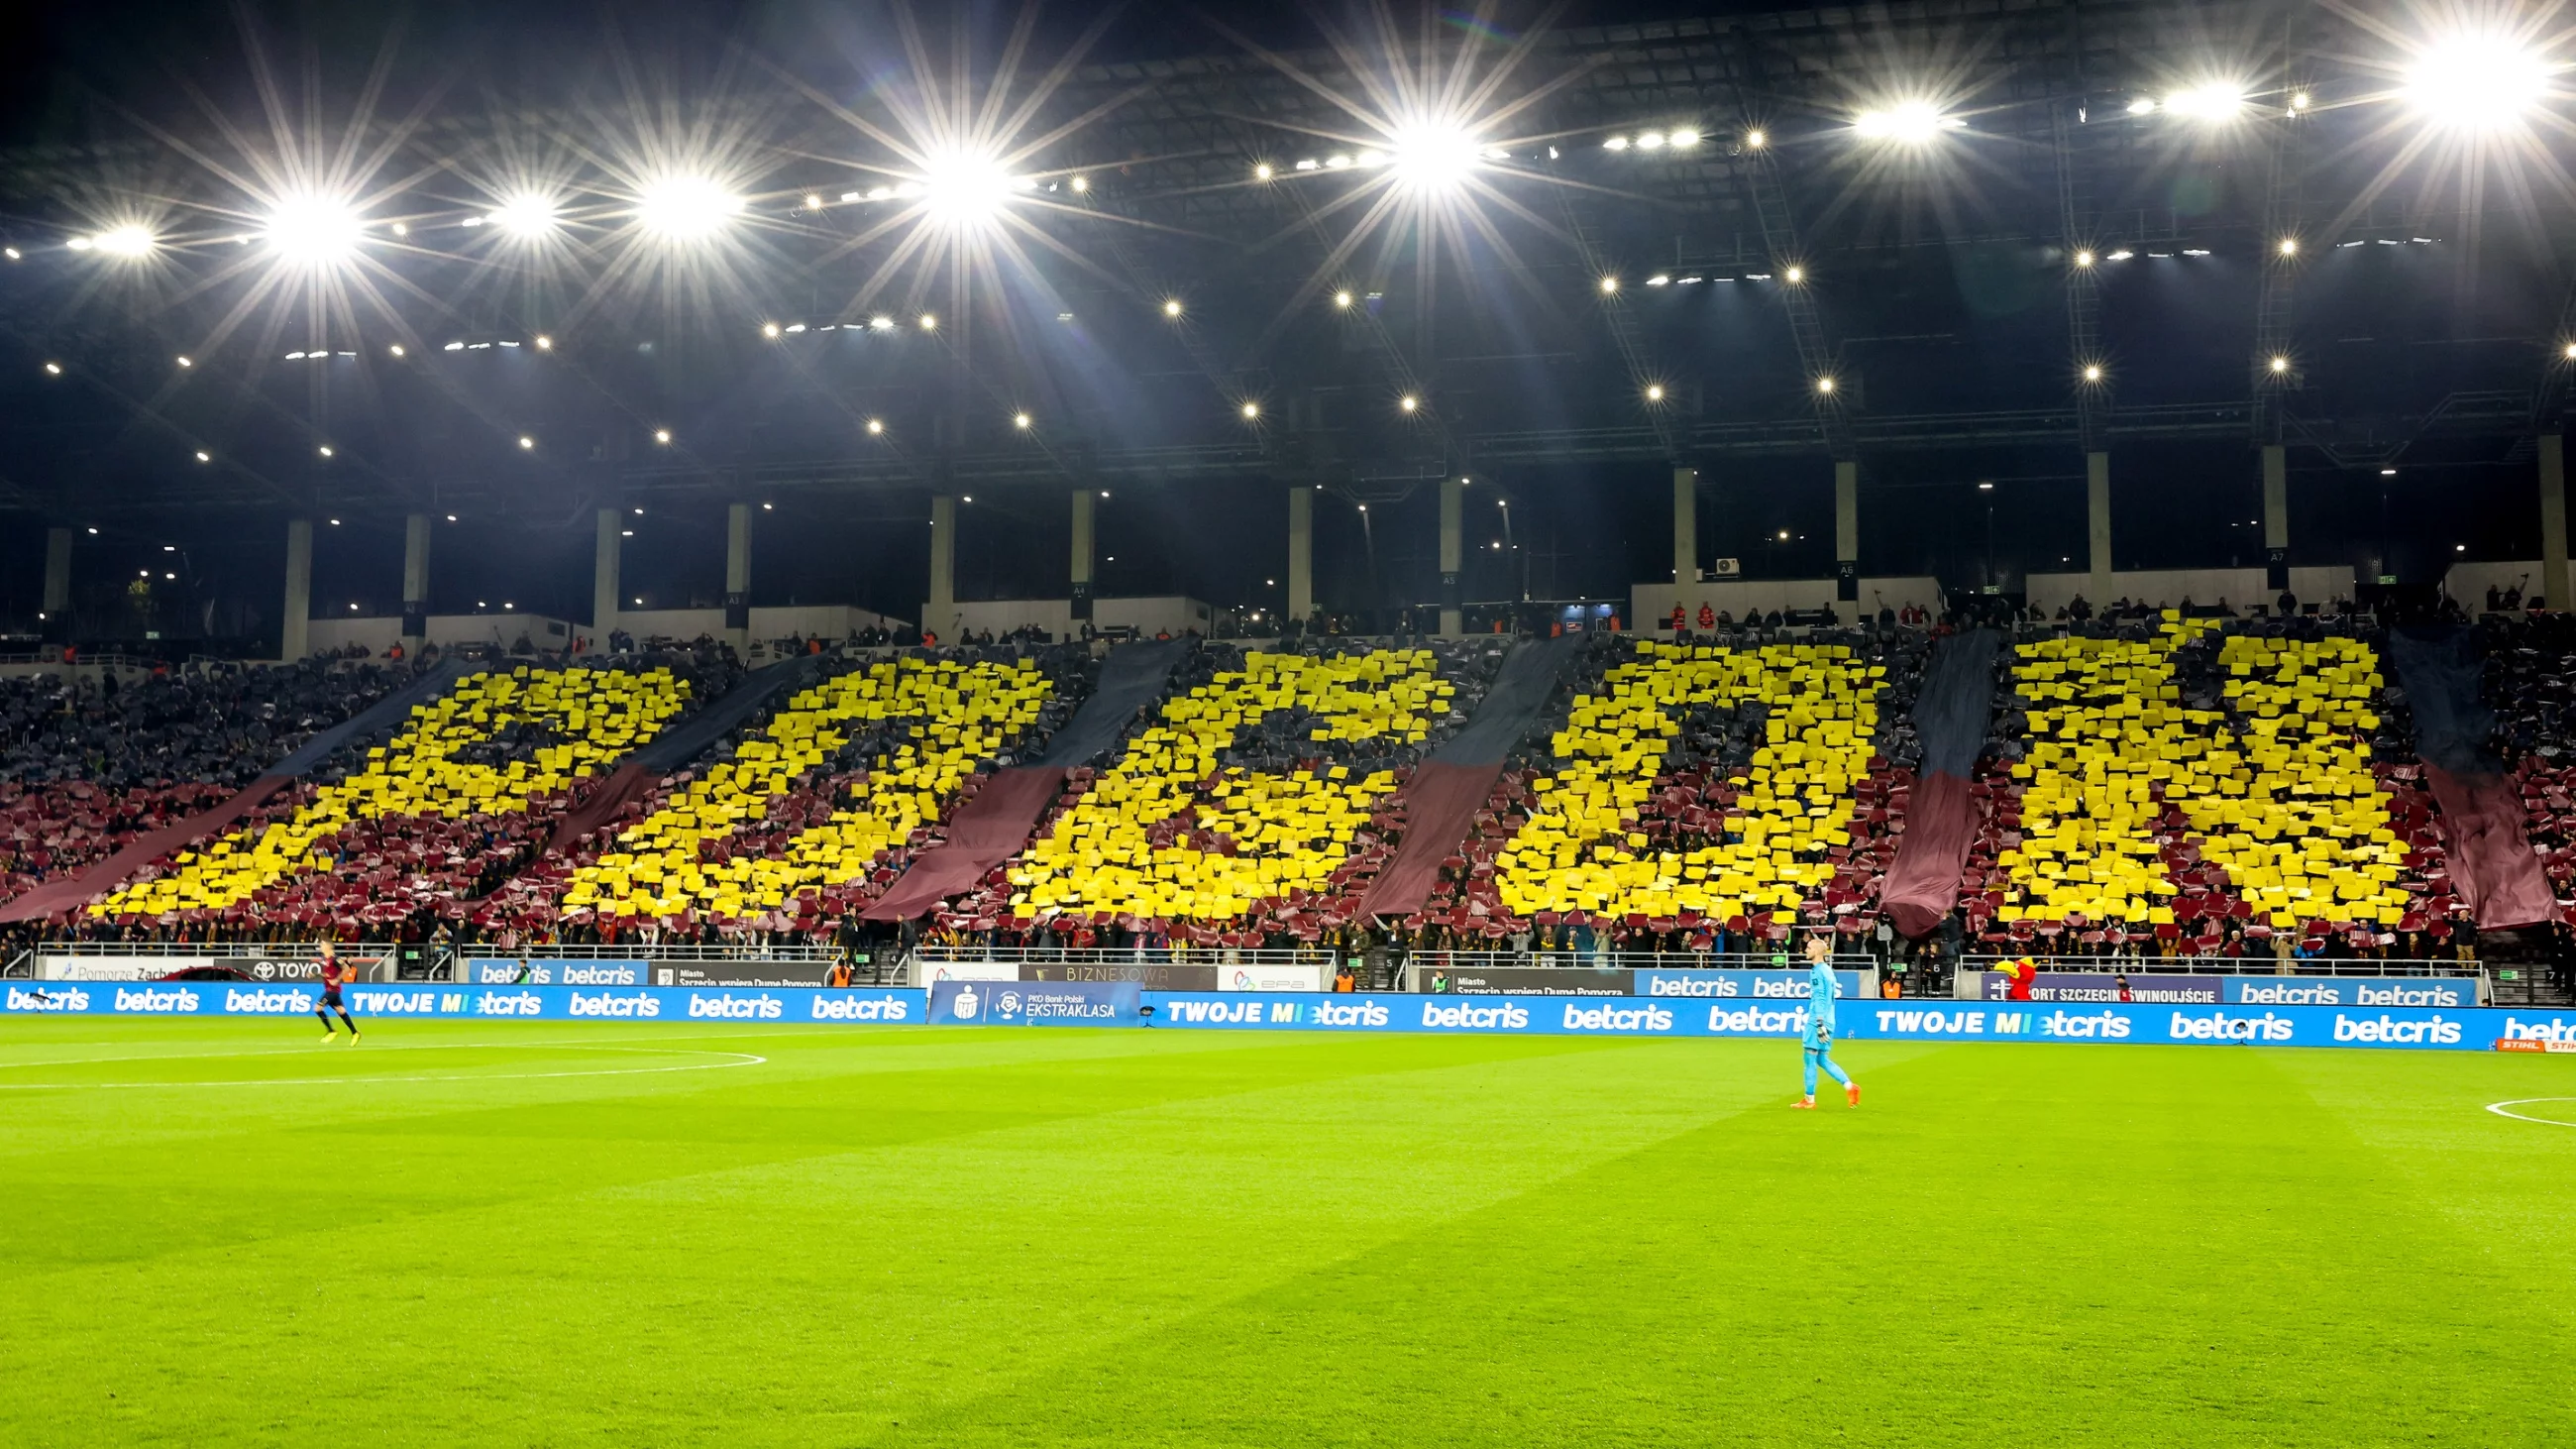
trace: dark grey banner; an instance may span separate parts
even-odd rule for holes
[[[1627,996],[1634,993],[1635,973],[1627,968],[1462,968],[1444,971],[1434,961],[1418,960],[1413,964],[1417,990],[1469,995]]]

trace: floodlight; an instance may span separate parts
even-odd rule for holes
[[[401,358],[406,356],[406,349],[402,344],[396,343],[389,346],[389,355],[395,358]]]
[[[656,429],[652,436],[655,443],[659,445],[669,445],[672,441],[672,433],[667,429]]]
[[[2089,268],[2095,265],[2097,258],[2095,253],[2089,249],[2078,249],[2073,256],[2073,264],[2079,268]]]
[[[1163,314],[1168,318],[1178,319],[1183,314],[1183,304],[1177,298],[1164,300],[1161,309]]]
[[[320,457],[327,459],[335,457],[335,450],[330,446],[326,444],[318,446],[317,451]]]
[[[873,418],[866,421],[866,431],[872,436],[882,435],[885,430],[882,420]]]
[[[927,332],[936,331],[938,324],[938,320],[934,314],[925,313],[919,317],[918,324],[921,330]]]
[[[551,350],[553,342],[549,335],[540,334],[532,339],[534,347],[540,350]]]
[[[782,331],[780,325],[772,322],[763,324],[762,333],[766,338],[775,339],[781,335]]]
[[[1473,137],[1457,127],[1434,123],[1424,123],[1398,128],[1391,147],[1394,171],[1401,182],[1416,191],[1444,190],[1458,185],[1482,161],[1482,147]]]
[[[2271,373],[2278,375],[2287,373],[2291,367],[2290,359],[2285,355],[2276,354],[2269,359],[2268,368]]]
[[[306,265],[330,265],[353,255],[362,237],[361,221],[349,203],[335,198],[301,195],[285,199],[271,211],[264,224],[262,235],[272,249],[288,260]]]
[[[934,218],[952,225],[980,224],[1001,209],[1014,187],[999,158],[988,153],[953,149],[932,155],[925,165],[920,190],[924,206]]]
[[[1663,133],[1648,131],[1640,134],[1636,139],[1635,143],[1638,148],[1648,150],[1659,149],[1664,145],[1665,139]]]
[[[2167,95],[2163,108],[2170,113],[2205,122],[2216,123],[2233,119],[2241,110],[2245,97],[2240,85],[2219,80]]]
[[[716,233],[744,209],[744,201],[713,180],[700,177],[668,177],[647,185],[639,196],[635,214],[647,230],[668,240],[685,241],[702,239]]]
[[[1651,403],[1659,403],[1665,399],[1665,388],[1659,383],[1648,385],[1644,391],[1645,399]]]
[[[891,316],[883,315],[878,315],[871,318],[869,326],[872,330],[881,331],[892,331],[896,325]]]
[[[1076,175],[1072,178],[1069,184],[1071,190],[1078,194],[1087,192],[1089,188],[1089,182],[1087,176]]]
[[[541,236],[554,230],[558,223],[556,209],[551,199],[531,193],[521,193],[508,198],[486,218],[489,223],[514,236],[527,237]]]
[[[1248,401],[1242,404],[1240,409],[1241,415],[1246,421],[1258,419],[1260,411],[1259,404],[1255,401]]]
[[[518,438],[518,446],[523,450],[532,450],[535,446],[535,441],[532,436],[523,435]]]
[[[1697,145],[1702,137],[1695,131],[1687,130],[1674,130],[1666,136],[1667,145],[1678,148],[1685,148]]]
[[[1815,389],[1820,396],[1829,396],[1835,393],[1837,389],[1837,381],[1832,375],[1819,376],[1815,381]]]
[[[2576,360],[2576,342],[2570,342],[2563,347],[2562,356],[2569,360]]]
[[[1955,127],[1958,123],[1942,114],[1932,102],[1920,100],[1903,102],[1883,110],[1864,112],[1855,120],[1855,129],[1863,138],[1917,144],[1928,141],[1946,127]]]
[[[1338,309],[1347,309],[1353,304],[1354,298],[1352,293],[1346,289],[1335,292],[1333,299],[1333,305]]]
[[[2293,94],[2289,101],[2289,108],[2292,113],[2299,113],[2309,109],[2312,103],[2312,98],[2308,92],[2302,91]]]
[[[1275,174],[1274,169],[1269,163],[1260,163],[1253,169],[1256,180],[1265,182],[1271,180]]]
[[[1792,285],[1802,285],[1806,279],[1806,273],[1802,265],[1792,264],[1784,269],[1783,277],[1786,282]]]
[[[180,355],[175,358],[176,365],[183,369],[193,368],[193,360],[185,355]]]
[[[1756,128],[1748,131],[1744,137],[1744,146],[1748,149],[1761,149],[1767,145],[1767,134],[1763,129]]]
[[[1013,422],[1016,429],[1025,430],[1030,428],[1033,420],[1029,414],[1025,412],[1014,413]]]
[[[1415,395],[1407,394],[1400,398],[1399,403],[1400,410],[1409,414],[1418,410],[1419,400]]]
[[[211,456],[208,452],[201,450],[197,450],[194,454],[196,460],[202,464],[211,462]]]
[[[2158,107],[2156,101],[2150,98],[2140,97],[2131,101],[2127,107],[2127,113],[2133,116],[2141,116],[2153,113]]]
[[[2098,364],[2086,364],[2082,370],[2082,379],[2088,383],[2098,383],[2102,381],[2105,375],[2103,367]]]
[[[805,209],[812,211],[818,211],[824,208],[824,201],[821,195],[817,193],[807,193],[803,199]]]
[[[1605,149],[1620,151],[1627,149],[1631,143],[1625,135],[1616,135],[1605,140],[1603,144]]]
[[[44,371],[50,376],[60,376],[64,369],[56,362],[48,361],[43,364]]]
[[[1602,277],[1599,282],[1599,291],[1605,295],[1615,294],[1619,289],[1619,279],[1614,275]]]
[[[2298,240],[2294,237],[2283,237],[2277,244],[2277,255],[2286,258],[2296,256],[2299,250]]]
[[[2459,129],[2485,129],[2508,124],[2535,105],[2548,90],[2551,67],[2538,55],[2503,35],[2462,35],[2440,42],[2420,55],[2404,76],[2402,92],[2412,106],[2436,124]]]
[[[92,236],[73,238],[68,245],[75,251],[95,250],[114,256],[125,258],[139,257],[151,253],[158,241],[149,229],[138,224],[125,224]]]

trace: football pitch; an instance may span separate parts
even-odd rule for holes
[[[1038,1029],[819,1029],[398,1023],[327,1048],[299,1021],[0,1021],[0,1444],[707,1445],[2191,1444],[2568,1443],[2576,1409],[2576,1127],[2497,1114],[2576,1122],[2576,1058],[2254,1048],[1845,1044],[1866,1103],[1797,1113],[1795,1044]]]

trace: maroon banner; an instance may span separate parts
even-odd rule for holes
[[[1486,802],[1502,772],[1502,763],[1467,765],[1446,764],[1433,760],[1419,766],[1403,793],[1406,812],[1405,833],[1396,853],[1374,881],[1358,910],[1361,916],[1407,916],[1421,909],[1436,886],[1441,863],[1458,851],[1468,837],[1476,811]]]
[[[2526,836],[2522,803],[2504,776],[2487,773],[2453,775],[2428,759],[2425,763],[2427,783],[2441,812],[2453,883],[2481,929],[2500,929],[2544,923],[2556,919],[2556,900],[2539,858]]]
[[[1964,867],[1977,833],[1979,815],[1969,779],[1938,772],[1917,780],[1910,793],[1905,815],[1905,829],[1882,886],[1882,908],[1892,923],[1908,938],[1919,938],[1936,929],[1955,907]]]
[[[625,804],[647,792],[654,779],[653,773],[631,759],[618,767],[592,796],[579,807],[565,815],[549,838],[547,850],[552,853],[566,850],[583,836],[596,830]]]
[[[881,921],[901,920],[926,914],[948,898],[970,891],[986,872],[1022,849],[1063,783],[1065,772],[1055,767],[1025,766],[998,770],[950,820],[945,842],[919,857],[890,890],[864,913],[863,919]]]
[[[48,883],[0,907],[0,924],[39,919],[82,904],[120,884],[159,857],[227,827],[289,782],[289,776],[264,774],[228,800],[137,838],[113,855],[68,880]]]

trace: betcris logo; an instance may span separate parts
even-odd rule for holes
[[[2108,1010],[2092,1013],[2081,1013],[2058,1010],[2037,1018],[2038,1034],[2065,1039],[2107,1041],[2127,1041],[2134,1028],[2130,1017],[2124,1013]]]
[[[473,981],[478,984],[519,984],[520,973],[524,967],[528,973],[526,984],[541,985],[550,984],[550,969],[547,963],[533,960],[525,962],[515,959],[490,959],[472,961]],[[618,981],[598,984],[636,984],[630,982]]]
[[[1374,1000],[1348,1001],[1325,1000],[1308,1004],[1295,1002],[1274,1004],[1273,1022],[1283,1021],[1276,1008],[1284,1005],[1288,1010],[1287,1021],[1294,1021],[1296,1011],[1302,1007],[1307,1011],[1309,1020],[1316,1026],[1333,1027],[1384,1028],[1391,1024],[1391,1014],[1385,1005]]]
[[[1459,1030],[1525,1030],[1530,1019],[1526,1009],[1518,1004],[1483,1006],[1463,1004],[1446,1005],[1425,1002],[1420,1023],[1425,1028]]]
[[[2234,1004],[2268,1006],[2338,1006],[2346,1004],[2342,987],[2335,983],[2315,982],[2294,984],[2245,981],[2238,984]]]
[[[2384,1014],[2376,1018],[2351,1016],[2338,1012],[2335,1021],[2332,1038],[2339,1043],[2420,1046],[2448,1046],[2460,1044],[2462,1035],[2461,1023],[2436,1014],[2423,1019],[2401,1020]]]
[[[11,986],[6,989],[5,1009],[14,1012],[54,1012],[75,1013],[86,1012],[91,1008],[88,991],[77,989],[53,989],[39,988],[27,989]]]
[[[313,992],[287,988],[256,987],[245,989],[228,988],[225,993],[224,1012],[236,1014],[301,1014],[315,1009],[318,998]]]
[[[1802,1036],[1806,1028],[1808,1013],[1804,1005],[1793,1009],[1715,1006],[1710,1009],[1706,1030],[1712,1034],[1782,1036]]]
[[[2503,1033],[2504,1039],[2558,1042],[2576,1041],[2576,1023],[2562,1017],[2552,1017],[2545,1020],[2527,1022],[2509,1014],[2505,1019]],[[13,990],[11,994],[13,1010],[17,993]]]
[[[120,988],[114,992],[113,1011],[120,1013],[167,1014],[195,1013],[200,1007],[200,996],[195,990],[146,988],[131,991]]]
[[[2352,982],[2351,1004],[2358,1007],[2459,1008],[2476,1004],[2467,989],[2454,981],[2416,982],[2400,980]]]
[[[637,987],[645,985],[643,963],[621,962],[586,962],[564,961],[557,964],[556,973],[560,983],[569,986],[610,986]]]
[[[2175,1041],[2258,1043],[2285,1043],[2294,1039],[2293,1019],[2267,1011],[2258,1016],[2232,1015],[2225,1012],[2195,1012],[2175,1011],[2170,1013],[2168,1037]]]
[[[646,1019],[657,1018],[661,1010],[661,1001],[641,990],[629,995],[606,992],[586,994],[577,991],[569,994],[569,1014],[575,1017]],[[539,1000],[531,994],[530,1000]]]
[[[776,1020],[783,1016],[783,1000],[766,992],[744,997],[728,992],[720,993],[690,992],[685,1013],[691,1018],[734,1020]]]
[[[1611,1006],[1582,1007],[1570,1005],[1563,1008],[1562,1030],[1573,1032],[1652,1033],[1669,1032],[1676,1021],[1671,1011],[1659,1005],[1631,1008]]]
[[[537,1017],[543,1014],[543,997],[532,991],[505,992],[487,991],[477,996],[474,1009],[477,1015],[492,1016]],[[577,997],[573,1015],[583,1015]]]
[[[909,1020],[908,1001],[901,997],[839,996],[818,992],[809,997],[810,1019],[816,1021],[851,1022],[899,1022]]]

